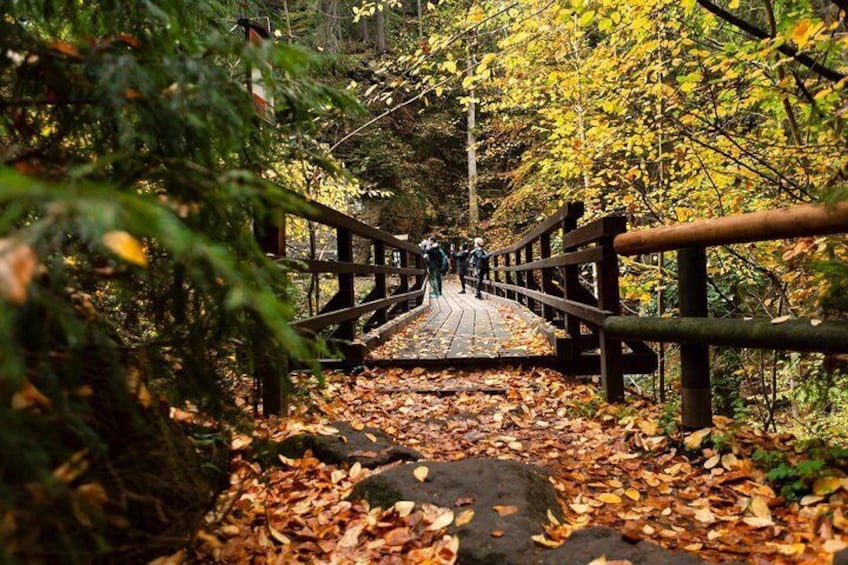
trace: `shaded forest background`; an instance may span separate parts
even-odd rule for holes
[[[286,323],[303,311],[308,280],[293,280],[261,251],[252,237],[251,222],[277,221],[294,206],[286,190],[300,192],[414,241],[433,232],[451,242],[483,233],[492,249],[511,240],[567,200],[585,201],[589,217],[624,213],[632,226],[657,225],[805,202],[834,202],[846,199],[846,7],[839,1],[562,1],[352,2],[341,0],[56,3],[49,0],[0,0],[0,529],[4,552],[34,563],[135,557],[174,546],[174,537],[202,516],[225,467],[228,431],[190,430],[191,440],[172,422],[174,407],[192,406],[217,421],[249,426],[233,385],[234,377],[284,369],[290,357],[310,364],[323,347],[300,339]],[[848,249],[844,236],[723,248],[710,256],[710,307],[715,316],[842,318],[848,310]],[[793,430],[814,441],[846,438],[846,362],[845,358],[714,349],[717,412],[773,429]],[[675,313],[674,258],[652,255],[622,262],[625,307],[632,313]],[[243,86],[247,65],[259,68],[277,103],[275,125],[259,125]],[[629,384],[669,405],[669,426],[674,424],[676,353],[666,348],[664,384],[648,374]],[[275,41],[251,46],[235,21],[242,16],[269,16]],[[309,226],[291,222],[291,244],[308,255],[327,238],[319,232],[310,244]],[[184,499],[164,508],[176,485]],[[207,472],[205,482],[196,482],[197,467]]]

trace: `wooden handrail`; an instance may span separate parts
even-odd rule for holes
[[[539,239],[542,235],[558,229],[566,218],[580,219],[584,212],[584,206],[582,202],[569,202],[561,207],[549,217],[533,228],[516,243],[511,246],[500,249],[492,253],[492,257],[509,253],[513,253],[520,250]]]
[[[832,207],[817,205],[801,205],[781,209],[735,215],[622,233],[614,239],[615,252],[625,256],[679,249],[685,247],[706,247],[769,240],[838,234],[848,231],[848,202],[841,202]]]
[[[386,232],[346,215],[323,204],[307,199],[298,193],[292,193],[291,198],[300,205],[300,209],[292,214],[302,218],[333,227],[350,230],[352,234],[368,239],[381,241],[394,248],[411,252],[415,254],[421,254],[421,249],[416,245],[410,242],[401,240]]]

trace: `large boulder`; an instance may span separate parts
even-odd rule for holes
[[[562,515],[556,492],[543,469],[508,460],[488,459],[467,459],[453,462],[423,462],[402,465],[364,479],[354,487],[350,499],[367,499],[371,505],[386,508],[401,500],[424,502],[455,509],[457,513],[466,508],[474,509],[474,519],[462,526],[451,525],[447,531],[460,537],[458,563],[469,565],[498,564],[502,565],[547,564],[586,564],[603,555],[610,559],[628,559],[634,564],[656,564],[695,565],[703,562],[687,554],[673,553],[648,542],[631,543],[613,530],[606,528],[589,528],[575,533],[565,544],[555,549],[543,548],[530,537],[542,533],[544,524],[549,522],[548,512],[560,521]],[[416,479],[412,470],[422,465],[429,469],[425,482]]]
[[[329,425],[339,431],[337,434],[327,435],[301,434],[287,438],[281,442],[267,442],[256,446],[257,458],[265,464],[272,464],[278,460],[278,455],[293,458],[302,457],[309,449],[317,459],[328,464],[352,464],[358,462],[364,467],[373,468],[397,461],[415,461],[423,457],[420,453],[407,447],[396,445],[388,435],[378,429],[367,427],[358,430],[343,422],[334,422]]]

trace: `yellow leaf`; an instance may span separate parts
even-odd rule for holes
[[[405,518],[411,513],[415,506],[415,502],[411,501],[399,501],[395,503],[394,508],[397,513],[401,518]]]
[[[269,522],[268,524],[268,529],[271,537],[279,543],[283,545],[289,545],[292,541],[286,536],[273,527]]]
[[[754,496],[751,501],[749,508],[752,514],[757,517],[771,520],[771,513],[765,498],[760,496]]]
[[[361,463],[357,461],[351,467],[349,471],[348,475],[351,480],[356,480],[362,472],[362,467]]]
[[[684,440],[684,444],[686,448],[690,450],[694,450],[698,449],[703,441],[711,432],[711,428],[704,428],[694,432],[688,436]]]
[[[538,534],[530,537],[531,539],[538,544],[548,548],[556,548],[562,545],[563,541],[556,541],[548,539],[544,534]]]
[[[611,493],[604,493],[597,497],[601,501],[608,504],[619,504],[623,501],[618,495]]]
[[[738,466],[739,464],[737,457],[733,453],[729,453],[721,456],[721,464],[726,470],[731,470]]]
[[[714,468],[720,461],[720,454],[716,454],[709,458],[704,464],[704,469],[710,470]]]
[[[413,469],[413,474],[419,482],[424,482],[428,476],[429,470],[426,466],[420,466]]]
[[[774,525],[774,521],[770,518],[750,517],[743,517],[742,521],[753,528],[758,529]]]
[[[624,491],[624,495],[634,501],[639,501],[641,497],[641,494],[636,489],[630,488]]]
[[[456,518],[455,523],[458,528],[469,523],[473,519],[474,515],[474,509],[466,509],[459,514]]]
[[[808,43],[810,34],[811,33],[812,23],[810,20],[805,19],[798,22],[793,28],[790,33],[791,40],[797,44],[799,48],[803,48]]]
[[[694,515],[695,519],[702,523],[709,525],[716,522],[715,516],[709,508],[701,508]]]
[[[840,479],[836,477],[823,477],[816,480],[813,486],[813,494],[821,496],[825,496],[831,494],[839,489],[841,485]]]
[[[518,511],[517,506],[511,505],[505,505],[507,506],[500,505],[496,505],[491,508],[501,516],[507,516],[513,514]]]
[[[126,231],[116,230],[105,233],[102,239],[104,245],[122,259],[132,264],[142,267],[147,267],[148,261],[145,252],[140,242]]]
[[[454,521],[454,512],[451,510],[447,510],[447,511],[438,516],[434,522],[429,525],[426,529],[429,531],[437,531],[447,527]]]

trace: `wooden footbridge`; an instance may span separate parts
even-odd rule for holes
[[[624,375],[652,373],[657,367],[657,355],[645,342],[679,343],[683,425],[693,428],[709,426],[712,422],[709,346],[725,346],[848,354],[848,321],[825,321],[814,325],[802,318],[775,325],[771,320],[716,319],[708,317],[706,249],[716,246],[848,232],[848,202],[830,208],[808,205],[627,232],[625,217],[608,216],[581,224],[584,209],[581,203],[568,203],[511,246],[491,252],[491,276],[483,282],[484,300],[458,294],[458,288],[447,288],[443,298],[427,299],[422,252],[417,246],[315,202],[303,202],[296,216],[336,229],[337,260],[303,259],[293,264],[306,273],[335,275],[339,289],[318,314],[294,322],[295,329],[328,340],[340,358],[323,361],[327,366],[381,365],[443,367],[451,366],[486,367],[501,364],[547,365],[567,375],[600,375],[605,397],[610,402],[625,401]],[[677,251],[679,316],[673,318],[623,316],[619,290],[620,256],[641,256],[665,251]],[[550,343],[550,354],[529,356],[516,345],[497,305],[509,305],[529,318]],[[284,222],[263,228],[257,235],[266,252],[280,258],[288,257]],[[371,358],[368,353],[413,322],[419,326],[389,357]],[[279,411],[280,383],[264,382],[263,403],[267,413]],[[355,277],[373,277],[372,289],[361,300],[356,300]],[[368,251],[366,259],[354,260],[355,239]]]

